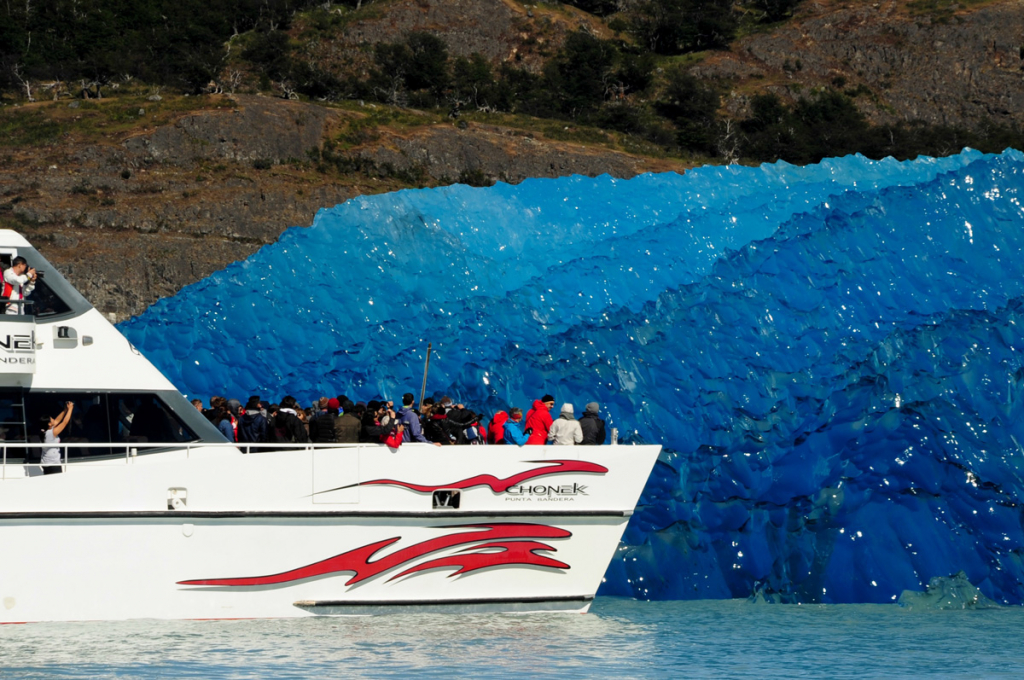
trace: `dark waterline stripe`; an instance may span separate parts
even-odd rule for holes
[[[292,605],[302,609],[318,607],[350,607],[433,606],[483,605],[496,604],[535,604],[551,602],[577,602],[584,603],[593,601],[594,596],[548,596],[544,597],[456,599],[421,600],[347,600],[297,601]]]

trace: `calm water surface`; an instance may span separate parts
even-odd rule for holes
[[[399,675],[506,677],[514,674],[568,677],[603,676],[640,677],[1024,677],[1024,608],[971,611],[909,611],[893,605],[755,605],[744,601],[644,602],[599,597],[589,615],[401,615],[377,617],[218,622],[132,622],[0,626],[0,676],[7,678],[61,677],[70,678],[194,677],[199,678],[388,676]]]

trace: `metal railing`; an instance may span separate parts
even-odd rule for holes
[[[9,450],[41,453],[45,450],[56,448],[61,451],[60,462],[55,465],[60,465],[64,473],[70,465],[124,460],[125,464],[131,464],[136,457],[171,451],[184,451],[186,459],[191,457],[192,453],[200,450],[225,449],[243,454],[252,454],[268,451],[312,451],[318,449],[355,449],[361,447],[377,447],[388,449],[384,444],[370,443],[240,443],[218,442],[178,442],[162,443],[140,442],[97,443],[85,442],[62,442],[58,444],[15,442],[3,442],[0,446],[2,453],[0,479],[7,480]],[[93,456],[80,456],[69,459],[69,449],[100,449],[112,452]],[[40,462],[25,462],[23,455],[9,465],[50,467]],[[112,453],[123,449],[125,453]]]
[[[7,308],[12,305],[17,306],[16,316],[37,316],[34,312],[26,310],[26,306],[35,306],[35,300],[0,298],[0,305],[2,305],[2,309],[0,309],[0,313],[6,312]]]

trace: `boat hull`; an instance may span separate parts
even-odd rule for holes
[[[8,478],[0,484],[0,540],[5,547],[0,572],[0,622],[150,618],[219,619],[378,614],[393,611],[586,611],[613,555],[660,447],[447,447],[403,446],[400,452],[375,445],[246,454],[222,446],[68,465],[65,474]],[[435,507],[435,491],[459,493],[458,507]]]

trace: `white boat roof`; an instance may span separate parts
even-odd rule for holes
[[[7,229],[0,229],[0,246],[15,247],[31,247],[31,245],[22,235],[15,231]]]

